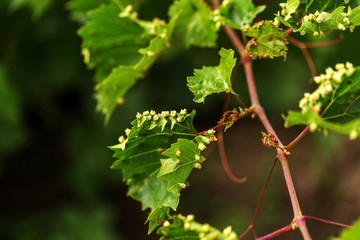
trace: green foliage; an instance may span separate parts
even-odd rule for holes
[[[126,93],[134,84],[136,80],[143,76],[143,72],[147,71],[163,50],[169,47],[169,39],[172,34],[177,18],[173,18],[169,24],[157,19],[151,22],[137,19],[137,13],[132,11],[131,4],[121,11],[118,5],[112,4],[100,7],[89,14],[92,20],[79,30],[79,34],[83,37],[83,53],[85,62],[92,68],[97,68],[96,77],[98,82],[95,96],[98,101],[97,110],[101,112],[105,115],[105,122],[107,123],[117,104],[121,104]]]
[[[354,68],[351,63],[337,64],[335,70],[331,68],[327,69],[325,74],[315,77],[314,79],[320,86],[312,93],[305,93],[304,98],[300,101],[299,105],[302,110],[301,112],[296,112],[290,111],[285,120],[287,125],[306,124],[310,126],[310,130],[314,131],[317,129],[324,131],[326,133],[329,131],[334,131],[340,133],[349,135],[350,139],[354,139],[358,137],[360,133],[360,98],[359,94],[360,84],[360,67]]]
[[[215,140],[213,133],[203,136],[197,136],[197,132],[194,128],[192,123],[195,113],[187,114],[184,108],[180,113],[164,111],[160,114],[151,111],[137,114],[136,119],[132,122],[133,128],[125,131],[127,138],[121,136],[119,139],[119,144],[111,147],[115,152],[114,157],[118,158],[111,167],[114,169],[121,169],[123,172],[123,179],[129,186],[128,194],[135,199],[141,202],[143,210],[150,208],[151,212],[148,218],[149,224],[149,233],[151,232],[167,218],[170,208],[175,211],[179,202],[180,190],[186,187],[186,181],[193,168],[201,168],[201,164],[205,159],[201,157],[200,152],[205,149],[205,145]]]
[[[337,1],[310,1],[302,2],[290,0],[285,4],[281,5],[282,9],[281,13],[278,13],[276,19],[281,22],[286,26],[291,27],[296,32],[300,32],[301,36],[307,33],[316,36],[323,37],[326,31],[339,30],[343,31],[348,29],[352,32],[356,26],[360,25],[359,17],[360,7],[353,9],[349,6],[347,7],[338,5],[342,5]],[[299,22],[301,23],[299,27]]]
[[[216,24],[213,19],[213,14],[211,10],[206,3],[202,0],[178,0],[170,7],[169,12],[170,19],[179,18],[174,34],[178,38],[182,38],[186,47],[194,46],[207,47],[212,47],[216,46],[217,32]]]
[[[360,220],[357,220],[356,222],[352,224],[352,228],[348,229],[344,229],[341,234],[340,237],[336,238],[331,238],[331,240],[351,240],[358,239],[360,235]]]
[[[246,31],[245,30],[245,34],[250,37],[253,37],[246,46],[246,49],[250,57],[269,58],[279,57],[282,56],[286,56],[288,50],[286,45],[288,44],[287,38],[287,34],[280,28],[274,25],[272,21],[262,21],[257,23]]]
[[[232,71],[236,63],[236,58],[234,58],[234,51],[232,50],[221,49],[219,54],[220,56],[220,62],[218,66],[210,67],[205,66],[201,69],[194,69],[194,76],[188,77],[188,86],[191,92],[195,95],[194,102],[201,103],[199,102],[204,102],[206,96],[216,93],[225,92],[229,93],[236,94],[232,89],[231,78]]]
[[[233,231],[231,227],[227,227],[222,232],[217,229],[212,227],[208,223],[202,224],[194,221],[194,215],[189,215],[185,217],[181,215],[177,215],[172,217],[171,223],[167,220],[164,224],[158,231],[158,235],[163,235],[159,240],[184,239],[196,239],[194,240],[203,239],[231,240],[236,240],[238,235]]]
[[[230,0],[228,1],[223,1],[222,4],[218,10],[220,17],[220,22],[227,25],[240,30],[244,30],[248,29],[257,15],[265,10],[266,6],[263,5],[259,6],[255,6],[251,0]]]
[[[107,0],[72,0],[68,2],[66,6],[70,13],[72,20],[76,21],[80,23],[84,23],[89,20],[89,19],[86,13],[90,10],[93,9],[97,8],[100,4],[105,3],[103,4],[110,2]]]

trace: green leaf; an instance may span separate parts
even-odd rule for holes
[[[89,19],[86,13],[90,10],[97,8],[100,4],[105,3],[103,4],[110,2],[107,0],[72,0],[66,3],[66,7],[70,12],[71,19],[80,23],[84,23],[89,20]]]
[[[287,0],[286,5],[286,10],[288,14],[292,14],[292,13],[296,12],[297,9],[300,3],[300,0]]]
[[[105,116],[105,122],[107,123],[109,120],[111,115],[117,104],[121,104],[124,101],[122,97],[135,83],[136,79],[141,78],[141,71],[135,69],[131,66],[120,66],[117,68],[113,69],[112,73],[103,81],[98,84],[95,89],[96,91],[95,97],[98,102],[97,106],[97,110],[102,112]]]
[[[172,217],[171,223],[167,221],[162,227],[158,229],[157,233],[162,236],[160,240],[187,239],[197,239],[195,240],[204,239],[229,240],[236,240],[237,236],[230,226],[221,231],[213,227],[206,223],[205,224],[201,224],[195,221],[193,215],[189,215],[185,217],[181,215],[177,215]]]
[[[354,9],[340,5],[338,1],[311,1],[311,5],[301,4],[300,5],[295,13],[291,12],[287,9],[287,4],[279,14],[278,12],[276,19],[288,27],[292,28],[294,32],[300,32],[301,35],[308,34],[312,34],[315,36],[323,37],[326,32],[337,30],[343,31],[348,29],[352,32],[356,26],[360,26],[360,11],[359,6]],[[299,21],[302,24],[299,26]]]
[[[237,29],[244,30],[248,29],[257,15],[265,10],[266,6],[265,5],[257,6],[256,8],[252,1],[253,0],[230,0],[226,2],[224,0],[222,5],[219,7],[219,12],[221,19],[225,24]]]
[[[135,84],[136,80],[143,76],[164,50],[169,47],[169,40],[173,32],[177,18],[173,18],[167,25],[163,20],[155,19],[151,22],[138,19],[136,14],[130,5],[125,8],[121,9],[123,5],[119,1],[115,1],[108,5],[102,6],[90,12],[90,16],[91,20],[83,27],[79,30],[79,34],[83,37],[83,51],[85,62],[92,68],[96,68],[96,78],[98,82],[95,96],[98,101],[97,110],[101,112],[105,115],[105,124],[109,121],[111,115],[117,105],[124,102],[123,97],[131,87]]]
[[[354,139],[358,137],[360,133],[360,67],[354,68],[351,63],[344,64],[336,64],[335,69],[329,68],[326,70],[326,74],[323,74],[314,78],[315,82],[319,83],[319,87],[312,93],[305,93],[304,98],[300,100],[299,106],[303,110],[299,112],[290,111],[285,120],[287,125],[292,125],[305,124],[310,126],[310,130],[314,131],[318,129],[326,133],[329,131],[334,131],[343,134],[349,135],[350,139]]]
[[[200,151],[204,150],[205,145],[215,140],[214,131],[203,136],[197,136],[197,133],[192,124],[195,113],[187,114],[185,108],[178,113],[175,111],[164,111],[159,115],[154,111],[146,111],[142,114],[138,113],[136,117],[137,119],[132,122],[133,128],[125,131],[127,137],[121,136],[117,145],[110,147],[115,152],[114,157],[119,158],[112,165],[112,169],[121,169],[123,174],[123,179],[129,186],[128,195],[141,202],[143,210],[150,208],[151,210],[148,218],[149,224],[149,232],[152,231],[167,218],[170,208],[175,211],[179,202],[180,190],[186,186],[185,183],[191,171],[195,167],[200,168],[202,163],[205,159],[200,155]]]
[[[178,19],[174,34],[176,38],[183,39],[186,47],[194,46],[207,47],[212,47],[216,46],[217,34],[217,30],[216,25],[213,19],[213,14],[211,10],[207,4],[202,0],[178,0],[173,3],[169,10],[170,19],[178,18]]]
[[[188,86],[191,92],[195,95],[194,102],[201,103],[199,102],[204,102],[206,96],[216,93],[225,92],[235,94],[232,88],[231,81],[231,74],[236,62],[236,58],[234,58],[234,51],[230,49],[228,50],[223,48],[220,51],[220,62],[218,66],[210,67],[205,66],[201,69],[195,69],[193,76],[187,78],[188,82],[187,86]]]
[[[360,220],[357,220],[352,226],[352,228],[348,229],[344,229],[341,234],[340,237],[336,238],[331,238],[331,240],[351,240],[358,239],[360,235]]]
[[[130,66],[136,64],[142,57],[138,50],[145,47],[149,44],[149,39],[143,39],[142,36],[144,30],[140,25],[133,21],[128,17],[119,17],[119,15],[122,11],[116,4],[112,3],[108,5],[103,5],[94,10],[90,11],[89,16],[91,20],[86,23],[78,32],[83,39],[83,43],[82,44],[85,61],[89,66],[91,68],[96,68],[96,80],[99,82],[103,81],[112,71],[116,67],[120,65]]]
[[[245,30],[245,35],[250,36],[248,37],[253,37],[246,46],[246,49],[250,57],[271,58],[283,56],[285,57],[287,53],[287,45],[288,43],[287,38],[287,34],[280,28],[274,25],[272,21],[262,21],[257,23],[246,31]]]
[[[176,196],[180,196],[180,190],[186,187],[185,183],[193,168],[196,163],[201,163],[204,159],[200,154],[200,150],[195,142],[191,141],[187,139],[178,139],[177,143],[172,144],[171,147],[162,154],[170,158],[161,159],[161,167],[159,172],[158,177],[168,182],[167,191],[172,193]]]

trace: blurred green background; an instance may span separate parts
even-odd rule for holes
[[[103,116],[95,112],[93,72],[86,69],[81,56],[81,41],[76,32],[86,17],[83,12],[67,2],[59,0],[38,1],[34,0],[1,0],[0,5],[0,183],[1,187],[0,210],[0,240],[60,240],[64,239],[85,240],[159,239],[155,233],[147,237],[146,212],[140,211],[140,204],[126,196],[126,187],[121,180],[121,172],[108,169],[113,161],[111,151],[106,148],[116,143],[138,111],[150,110],[197,109],[195,126],[201,131],[215,125],[220,116],[224,95],[209,96],[205,105],[192,103],[193,96],[186,86],[186,76],[192,75],[193,69],[218,64],[218,49],[193,48],[186,50],[176,44],[162,56],[152,68],[145,79],[138,82],[125,97],[125,103],[117,108],[108,125],[104,127]],[[193,213],[199,221],[209,223],[221,229],[231,224],[238,234],[242,232],[250,225],[258,197],[274,157],[274,152],[261,145],[260,139],[263,128],[257,120],[243,119],[226,133],[225,137],[230,165],[237,176],[248,176],[248,182],[240,185],[232,182],[225,176],[216,149],[201,171],[195,170],[190,177],[190,187],[183,191],[178,211],[185,214]],[[360,216],[360,142],[333,134],[327,137],[316,133],[308,136],[293,150],[289,160],[303,213],[349,224]],[[280,137],[286,144],[301,131],[301,127],[284,129],[281,115],[289,109],[297,109],[298,101],[305,91],[310,91],[315,88],[310,82],[310,73],[299,49],[290,46],[287,60],[263,60],[254,62],[254,70],[261,101]],[[256,227],[259,236],[289,224],[292,218],[292,210],[280,166],[277,165],[266,191]],[[360,64],[359,32],[356,28],[354,34],[344,33],[344,40],[336,46],[310,50],[319,73],[339,62],[351,61],[355,66]],[[166,18],[170,0],[145,1],[140,10],[140,18],[149,19],[155,17]],[[308,225],[314,239],[326,239],[332,235],[337,236],[340,228],[308,220]],[[244,78],[241,71],[235,88],[245,102],[249,102]],[[260,17],[271,19],[279,3],[275,0]],[[230,43],[221,31],[218,45],[230,48]],[[302,239],[297,231],[279,237],[278,239]],[[339,37],[334,34],[328,37],[332,39]],[[267,1],[257,1],[263,5]]]

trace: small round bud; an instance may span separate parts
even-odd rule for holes
[[[154,116],[156,113],[154,110],[151,110],[150,113],[150,115]]]
[[[349,24],[350,22],[348,18],[346,17],[344,17],[343,20],[345,23]]]
[[[161,115],[164,117],[168,117],[169,115],[169,111],[162,111]]]
[[[129,136],[129,135],[131,131],[128,127],[126,130],[125,128],[125,135],[128,136]]]
[[[317,37],[318,35],[319,37],[319,32],[317,31],[316,30],[313,34],[313,36]]]
[[[165,222],[164,220],[163,226],[166,227],[170,226],[170,222],[166,220]]]
[[[144,111],[143,114],[145,116],[149,115],[149,111]]]
[[[339,23],[337,26],[338,29],[342,31],[346,30],[346,29],[343,24]]]
[[[153,118],[154,122],[155,121],[159,120],[159,116],[158,115],[154,115]]]
[[[349,139],[351,140],[355,140],[358,136],[358,131],[357,133],[356,129],[352,129],[349,134]]]
[[[198,161],[202,158],[198,155],[195,155],[195,160]]]
[[[206,223],[202,226],[201,230],[204,232],[206,232],[210,231],[210,225]]]
[[[120,136],[118,140],[120,143],[123,143],[125,140],[124,136]]]
[[[335,65],[335,69],[337,70],[341,70],[345,69],[345,65],[342,63],[338,63]]]
[[[309,127],[310,127],[310,131],[313,132],[317,129],[317,124],[314,122],[312,122]]]
[[[180,188],[184,189],[185,187],[186,189],[186,184],[184,183],[179,183]]]
[[[286,8],[286,3],[281,3],[278,5],[282,8]]]
[[[315,83],[319,84],[321,81],[323,79],[319,76],[315,76],[314,79]]]
[[[328,82],[325,82],[325,88],[327,92],[331,92],[333,89],[330,81],[326,81]]]
[[[201,164],[197,162],[194,164],[194,168],[201,169]]]
[[[181,156],[181,152],[179,151],[177,151],[176,154],[177,156]]]
[[[182,109],[180,112],[181,115],[186,115],[187,114],[187,110],[186,109]]]
[[[198,148],[202,151],[206,149],[206,146],[202,143],[201,142],[198,146]]]
[[[300,35],[303,35],[301,36],[305,35],[306,32],[303,30],[300,32]]]
[[[188,216],[187,214],[186,220],[189,221],[193,221],[194,219],[194,215],[193,214],[189,214]]]
[[[141,119],[142,118],[142,114],[139,113],[139,111],[136,115],[136,116],[137,119]]]
[[[349,62],[345,62],[347,63],[345,65],[347,69],[349,69],[353,68],[353,64]]]
[[[232,233],[232,228],[233,227],[229,226],[227,227],[223,230],[223,234],[227,236],[230,235],[231,231]]]
[[[188,231],[189,230],[191,226],[189,222],[184,222],[184,231]]]
[[[182,122],[183,120],[183,118],[182,117],[178,117],[176,120],[178,121],[176,122]]]
[[[151,115],[148,115],[147,118],[147,120],[151,120],[152,119]]]
[[[175,117],[176,115],[176,110],[175,112],[174,110],[170,112],[171,117]]]

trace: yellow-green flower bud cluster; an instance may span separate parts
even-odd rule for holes
[[[302,112],[306,112],[310,109],[314,112],[318,112],[321,110],[319,100],[329,94],[336,88],[340,85],[342,81],[344,76],[350,77],[354,72],[355,70],[353,66],[350,62],[346,62],[345,64],[341,63],[336,64],[334,69],[330,67],[326,69],[325,73],[315,77],[314,78],[315,83],[319,84],[319,87],[312,93],[305,93],[303,98],[299,101],[299,106],[302,110]]]
[[[184,232],[190,231],[197,232],[198,234],[198,238],[201,240],[214,240],[219,239],[236,240],[237,236],[230,226],[225,228],[221,233],[219,230],[213,228],[208,224],[207,223],[203,224],[198,223],[194,221],[194,215],[191,214],[186,216],[186,217],[180,214],[173,218],[174,223],[172,224],[177,224],[183,227]],[[169,221],[165,221],[163,225],[164,227],[168,227],[171,225]]]
[[[174,110],[172,111],[162,111],[161,113],[157,113],[153,110],[149,111],[144,111],[143,113],[139,113],[139,111],[136,115],[137,123],[137,127],[141,127],[145,122],[150,121],[151,121],[150,125],[150,129],[152,129],[156,127],[162,127],[162,131],[168,122],[172,123],[171,124],[171,129],[173,128],[176,123],[180,123],[184,121],[190,114],[188,114],[186,109],[182,109],[179,113]]]

